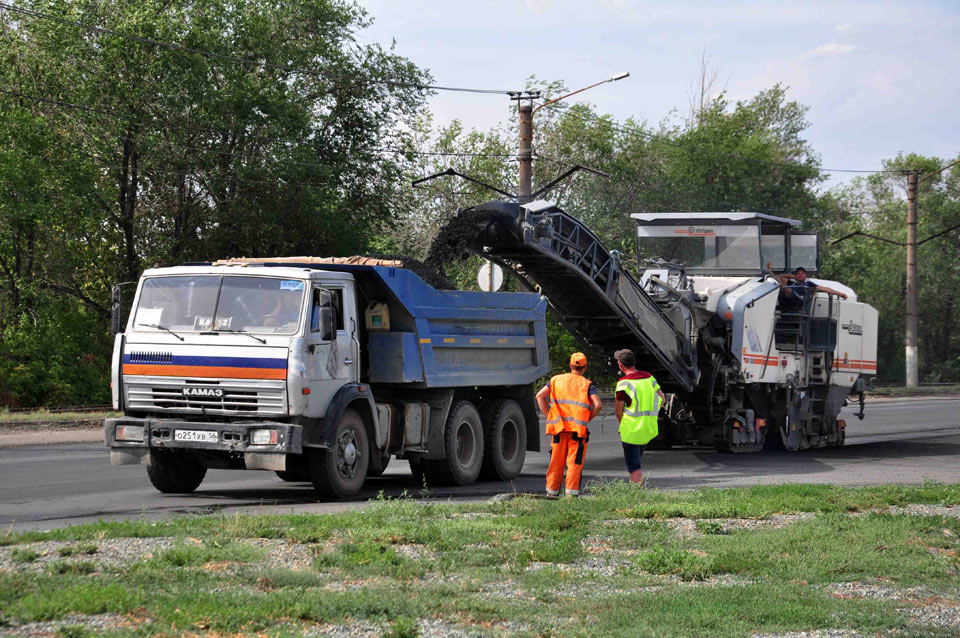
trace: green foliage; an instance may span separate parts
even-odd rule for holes
[[[403,58],[376,45],[359,43],[357,33],[370,23],[364,11],[350,2],[331,0],[290,4],[270,1],[159,2],[29,0],[17,6],[64,19],[55,21],[4,12],[0,18],[0,74],[7,89],[30,97],[2,96],[0,105],[0,406],[102,402],[107,401],[109,290],[116,281],[135,281],[144,267],[241,255],[354,254],[365,251],[382,229],[405,211],[401,187],[410,126],[422,107],[427,75]],[[150,39],[212,52],[206,55],[157,46]],[[98,32],[76,27],[71,20],[96,27]]]
[[[934,172],[954,160],[908,154],[883,162],[883,169],[892,172],[855,179],[849,186],[835,188],[821,198],[817,211],[817,223],[827,236],[834,239],[859,231],[896,242],[906,242],[906,178],[899,171],[916,170],[926,177],[918,186],[918,239],[922,241],[955,226],[960,203],[960,165],[943,172]],[[905,279],[906,247],[860,236],[848,239],[824,252],[823,275],[847,284],[857,291],[860,299],[879,309],[878,372],[883,381],[902,382],[905,377]],[[952,328],[960,315],[960,299],[949,289],[960,272],[960,231],[954,230],[918,246],[918,306],[919,368],[921,381],[939,382],[960,380],[960,335]]]

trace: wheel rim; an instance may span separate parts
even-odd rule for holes
[[[458,426],[456,440],[457,442],[456,455],[462,467],[467,467],[471,465],[474,459],[476,452],[476,440],[473,428],[469,422],[463,422]]]
[[[337,440],[336,457],[337,470],[344,478],[351,478],[355,476],[361,459],[361,451],[357,441],[356,434],[352,429],[347,429],[341,433]]]
[[[512,461],[516,457],[519,446],[519,430],[517,424],[512,420],[507,420],[503,425],[501,432],[500,450],[501,454],[501,458],[508,462]]]

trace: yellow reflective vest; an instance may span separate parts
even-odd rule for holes
[[[631,400],[629,405],[624,405],[622,417],[618,426],[622,442],[643,446],[658,435],[658,415],[660,407],[660,398],[657,392],[659,385],[653,376],[642,379],[619,379],[616,388],[617,392],[623,391]]]

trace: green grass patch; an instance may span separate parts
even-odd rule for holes
[[[31,563],[36,561],[41,555],[39,552],[29,548],[13,548],[11,551],[10,556],[13,561],[17,563]]]
[[[909,635],[933,635],[940,630],[909,625],[895,602],[831,597],[829,584],[854,580],[894,587],[922,586],[960,601],[957,579],[960,574],[960,522],[956,518],[867,513],[863,510],[915,503],[954,505],[960,502],[960,487],[951,485],[843,489],[829,486],[781,486],[671,493],[611,483],[597,487],[592,498],[564,501],[523,498],[494,503],[449,504],[378,498],[363,509],[327,515],[220,516],[106,523],[8,536],[10,556],[41,556],[25,543],[36,539],[68,541],[40,571],[23,560],[0,576],[0,611],[9,623],[62,619],[71,614],[129,613],[152,621],[129,631],[143,637],[192,633],[297,635],[320,623],[372,622],[390,636],[416,635],[419,619],[434,618],[486,634],[504,633],[498,623],[509,623],[506,633],[527,636],[743,636],[751,633],[848,629],[866,635],[906,626]],[[99,564],[98,540],[125,537],[167,537],[174,544],[130,565]],[[266,550],[248,541],[265,538],[305,544],[315,555],[313,563],[300,572],[278,563],[265,566]],[[761,525],[727,533],[719,518],[763,518],[789,512],[813,512],[817,515],[780,527]],[[675,515],[696,519],[695,534],[678,533]]]
[[[730,587],[693,587],[673,589],[668,594],[648,593],[620,596],[604,605],[586,603],[580,613],[597,618],[588,631],[563,632],[572,636],[644,636],[689,637],[709,636],[718,638],[802,630],[833,629],[852,629],[867,635],[905,626],[905,618],[888,603],[865,600],[840,600],[803,586],[784,584],[779,586],[753,585]]]
[[[652,549],[644,551],[634,558],[634,564],[640,569],[652,574],[677,576],[684,580],[701,580],[714,573],[713,559],[708,556],[677,548],[669,547],[656,547]]]
[[[208,563],[234,562],[241,563],[247,563],[262,560],[266,554],[265,550],[243,543],[218,539],[209,539],[205,541],[190,539],[162,551],[147,561],[158,566],[182,567],[189,566],[201,566]]]
[[[89,561],[72,561],[58,560],[47,565],[47,569],[52,573],[60,575],[65,574],[73,574],[82,575],[95,573],[97,570],[97,565]]]
[[[40,410],[28,412],[13,412],[0,410],[0,425],[15,424],[48,424],[65,423],[81,421],[101,421],[107,418],[119,417],[122,413],[113,411],[91,412],[50,412],[41,408]]]
[[[844,488],[828,485],[759,485],[754,487],[729,490],[707,488],[686,492],[673,492],[657,490],[641,490],[621,481],[599,484],[595,489],[596,499],[590,499],[590,511],[596,515],[612,511],[619,517],[658,519],[677,517],[702,518],[761,518],[781,513],[816,512],[853,512],[913,503],[952,505],[960,504],[960,485],[947,485],[928,483],[918,486],[881,486],[857,488]]]
[[[93,543],[85,543],[80,545],[59,547],[57,550],[57,554],[62,557],[68,557],[82,555],[90,555],[98,553],[98,546]]]

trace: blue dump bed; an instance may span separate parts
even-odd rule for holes
[[[402,384],[426,388],[519,385],[531,383],[550,371],[545,318],[547,300],[536,293],[496,293],[436,290],[411,270],[381,266],[323,265],[314,268],[351,272],[355,276],[362,301],[360,311],[363,322],[364,304],[387,303],[390,327],[388,331],[363,330],[361,336],[368,358],[365,366],[366,380],[371,383]]]

